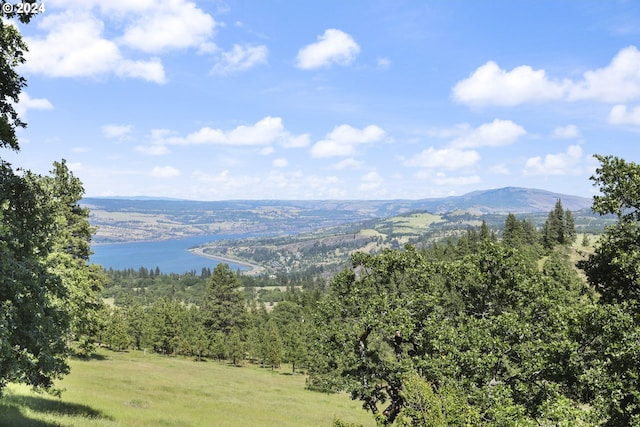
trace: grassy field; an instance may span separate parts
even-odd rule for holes
[[[285,369],[272,371],[252,365],[235,367],[216,362],[198,362],[182,358],[170,358],[139,352],[117,353],[102,349],[95,360],[87,361],[72,360],[72,373],[59,383],[59,387],[65,389],[61,399],[44,394],[33,393],[25,386],[9,385],[6,394],[0,401],[0,425],[15,427],[47,427],[72,426],[77,427],[208,426],[330,426],[334,418],[367,426],[374,425],[371,415],[362,410],[360,404],[343,395],[330,395],[304,390],[305,376],[291,375]]]

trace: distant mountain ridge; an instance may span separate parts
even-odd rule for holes
[[[241,200],[205,201],[142,196],[85,197],[82,204],[104,208],[134,210],[163,210],[177,204],[196,209],[245,209],[253,207],[286,206],[305,209],[325,209],[368,212],[372,217],[380,217],[405,213],[415,210],[425,210],[432,213],[440,214],[463,210],[479,214],[531,213],[549,211],[553,208],[559,198],[566,209],[575,210],[590,208],[592,204],[592,199],[584,197],[557,193],[545,190],[517,187],[505,187],[503,188],[475,191],[459,196],[453,196],[412,200],[408,199],[373,200]]]
[[[556,193],[544,190],[515,187],[506,187],[497,189],[476,191],[460,196],[454,196],[430,201],[424,200],[427,210],[433,213],[447,213],[456,210],[472,211],[483,214],[492,213],[496,214],[545,212],[553,209],[556,203],[560,199],[564,208],[571,210],[579,210],[590,208],[592,204],[592,199],[583,197]]]
[[[439,215],[460,211],[475,215],[494,214],[524,214],[548,212],[553,209],[558,199],[562,200],[563,208],[575,211],[591,208],[592,199],[535,189],[506,187],[499,189],[476,191],[464,195],[441,198],[413,200],[249,200],[203,201],[175,200],[145,197],[131,198],[85,198],[80,202],[91,210],[90,222],[99,229],[93,241],[102,243],[147,240],[175,239],[201,235],[262,235],[293,234],[374,219],[381,219],[416,212],[427,212]]]

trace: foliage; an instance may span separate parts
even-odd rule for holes
[[[60,278],[51,271],[47,263],[47,256],[52,253],[52,242],[55,235],[54,205],[38,178],[31,174],[17,176],[6,163],[0,162],[0,374],[0,396],[7,382],[22,382],[38,388],[50,389],[55,379],[68,372],[66,358],[68,351],[66,343],[70,319],[66,304],[69,291]]]
[[[19,32],[14,25],[1,18],[6,15],[0,11],[0,134],[0,147],[5,148],[10,148],[17,151],[19,147],[18,141],[15,133],[17,128],[27,126],[19,117],[15,109],[15,105],[19,100],[19,96],[22,90],[26,85],[26,80],[15,71],[16,67],[25,62],[24,53],[27,49],[26,45],[23,41]]]
[[[207,288],[202,305],[202,313],[204,325],[208,332],[221,331],[227,336],[234,327],[242,327],[245,322],[245,304],[243,295],[240,291],[240,282],[236,274],[231,270],[227,264],[222,263],[217,265],[209,279]]]
[[[640,330],[638,326],[640,319],[640,290],[638,282],[640,275],[640,209],[640,165],[610,156],[595,155],[602,164],[591,178],[602,194],[594,197],[593,210],[601,215],[614,214],[618,217],[617,223],[607,228],[604,235],[596,244],[595,252],[579,263],[589,282],[599,294],[599,304],[584,322],[583,335],[586,351],[582,361],[583,371],[584,393],[593,405],[596,419],[606,426],[635,425],[640,424],[640,384],[638,373],[640,366],[638,361]]]
[[[68,303],[71,316],[71,328],[75,339],[79,341],[79,354],[86,357],[95,350],[95,341],[100,328],[99,313],[104,308],[100,293],[106,278],[101,267],[89,264],[91,236],[96,230],[89,224],[89,210],[80,206],[79,203],[84,193],[84,189],[81,182],[68,168],[64,159],[60,162],[54,162],[54,168],[51,172],[51,176],[42,177],[43,184],[53,202],[56,228],[56,237],[54,241],[53,250],[48,259],[52,269],[62,279],[68,290],[69,299]]]
[[[564,210],[561,200],[558,199],[554,208],[549,214],[543,228],[542,235],[543,243],[546,248],[550,249],[559,244],[562,245],[570,244],[576,241],[576,237],[575,220],[570,210]]]
[[[312,385],[347,390],[385,423],[402,422],[410,424],[422,416],[418,408],[422,398],[446,402],[446,415],[468,419],[470,424],[497,425],[530,424],[550,419],[544,408],[564,403],[573,391],[566,385],[574,376],[564,369],[575,348],[570,338],[569,318],[579,311],[582,290],[571,277],[572,286],[561,285],[552,275],[539,272],[535,264],[516,250],[486,239],[472,252],[452,261],[431,261],[428,255],[409,247],[404,251],[385,251],[377,256],[358,254],[353,257],[353,269],[344,271],[334,279],[327,297],[321,303],[315,320],[317,345],[312,351]],[[419,373],[422,380],[412,383],[420,393],[412,397],[412,407],[404,396],[413,373]]]

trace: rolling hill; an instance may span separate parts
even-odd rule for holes
[[[588,209],[591,205],[591,199],[541,190],[515,187],[507,187],[499,189],[476,191],[460,196],[414,200],[243,200],[217,201],[194,201],[169,199],[141,198],[84,198],[81,203],[91,210],[90,222],[99,229],[93,241],[97,243],[171,239],[202,235],[262,235],[293,234],[367,220],[385,218],[416,212],[427,212],[440,215],[460,211],[477,215],[486,214],[526,213],[549,212],[560,198],[564,207],[573,210]]]

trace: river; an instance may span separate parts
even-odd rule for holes
[[[101,265],[106,269],[112,268],[118,270],[124,270],[130,268],[137,270],[141,267],[152,269],[158,267],[162,273],[174,273],[181,274],[195,270],[197,274],[201,273],[203,267],[214,268],[218,263],[223,262],[228,264],[232,270],[248,270],[249,266],[206,258],[193,254],[188,249],[210,241],[237,238],[247,236],[231,236],[209,235],[182,239],[158,241],[106,244],[95,244],[91,247],[94,252],[89,261]]]

